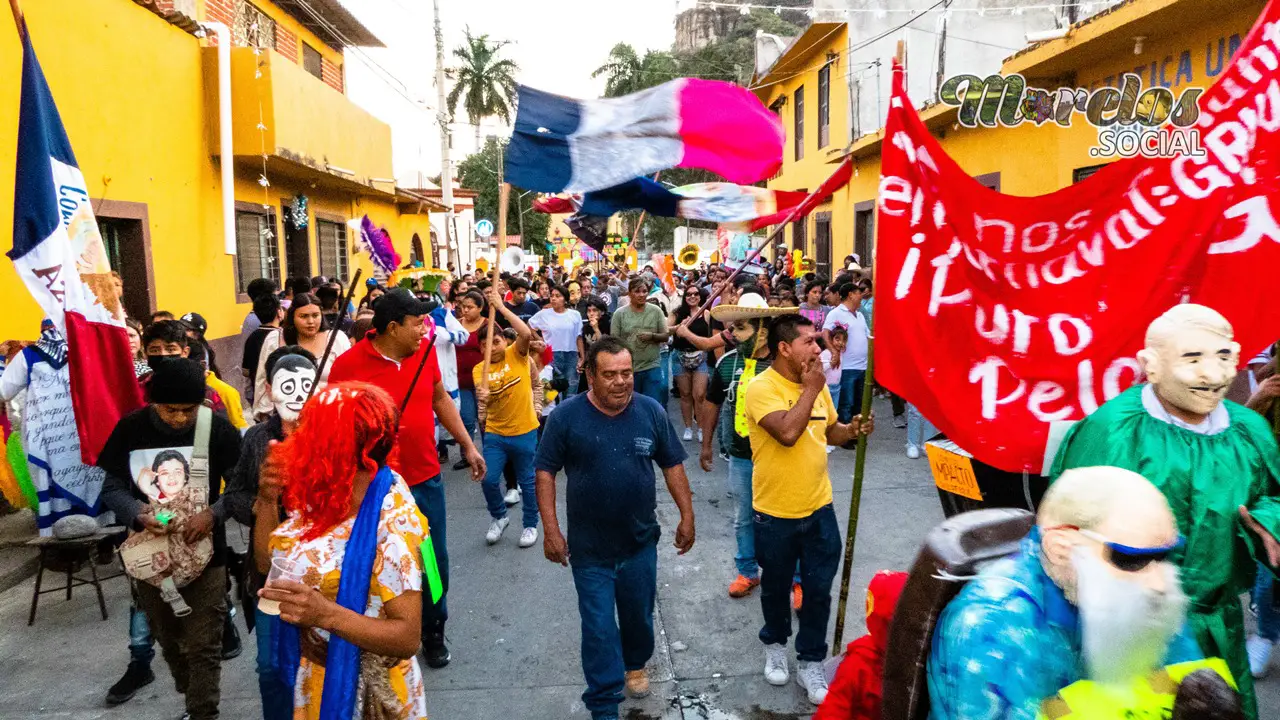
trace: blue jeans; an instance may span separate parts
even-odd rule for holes
[[[721,408],[717,424],[719,448],[722,454],[728,454],[730,448],[732,436],[735,431],[734,426],[735,422],[736,406],[734,402],[726,402]]]
[[[659,368],[662,374],[661,397],[659,401],[665,409],[669,400],[672,383],[673,374],[672,365],[674,358],[668,346],[664,345],[660,351]]]
[[[736,547],[735,564],[739,574],[750,579],[759,578],[759,567],[756,562],[754,541],[752,480],[753,464],[751,459],[731,457],[728,464],[728,473],[729,489],[735,500],[736,512],[733,525],[736,537]]]
[[[830,593],[841,555],[842,543],[833,506],[829,504],[807,517],[798,519],[777,518],[758,512],[754,512],[755,549],[761,572],[761,604],[764,621],[759,637],[763,643],[785,645],[792,632],[790,594],[796,562],[799,561],[804,602],[798,612],[799,628],[795,643],[798,660],[806,662],[826,660],[828,649],[826,635],[830,612]]]
[[[146,614],[134,603],[130,605],[129,648],[132,662],[149,665],[155,657],[154,643]]]
[[[505,436],[489,432],[484,434],[483,453],[487,469],[482,487],[488,510],[494,519],[507,518],[507,508],[504,497],[503,469],[510,461],[521,493],[524,528],[537,528],[540,515],[536,497],[534,460],[537,449],[537,429],[518,436]]]
[[[827,386],[832,398],[833,403],[838,409],[841,396],[841,385],[837,383],[835,384],[830,384]]]
[[[907,441],[908,447],[915,446],[923,452],[924,442],[936,435],[937,430],[919,411],[913,404],[908,404],[907,409]]]
[[[254,628],[257,639],[257,673],[262,705],[263,720],[291,720],[294,714],[292,689],[288,688],[282,681],[272,656],[274,638],[279,621],[279,616],[269,615],[255,609],[255,623]]]
[[[1275,582],[1270,571],[1259,563],[1257,570],[1257,577],[1251,598],[1256,610],[1258,635],[1273,642],[1280,641],[1280,612],[1274,608],[1274,588]]]
[[[447,594],[449,587],[449,563],[447,547],[445,495],[441,476],[438,475],[419,484],[410,487],[411,493],[419,509],[428,520],[428,529],[439,568],[443,590],[439,603],[432,604],[430,592],[422,592],[423,603],[422,624],[424,631],[447,620]]]
[[[665,385],[666,379],[660,366],[634,373],[634,392],[649,397],[666,407],[664,400],[667,392]]]
[[[644,668],[654,652],[653,614],[656,596],[656,543],[647,546],[631,557],[615,563],[601,564],[571,562],[581,621],[581,655],[583,672],[587,687],[581,698],[593,718],[616,718],[623,695],[625,672]]]
[[[474,438],[478,427],[478,406],[475,391],[474,389],[460,389],[460,413],[462,421],[468,433]]]
[[[576,351],[559,351],[553,352],[553,367],[562,374],[568,382],[568,387],[562,395],[566,399],[576,393],[578,382],[578,373],[577,369],[578,355]]]
[[[860,410],[863,392],[863,385],[865,370],[857,370],[848,369],[842,370],[838,406],[838,418],[841,423],[849,423]]]

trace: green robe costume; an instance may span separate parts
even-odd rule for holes
[[[1258,561],[1267,562],[1266,551],[1260,540],[1244,526],[1237,508],[1243,504],[1263,527],[1280,538],[1280,451],[1270,425],[1257,413],[1231,401],[1224,401],[1230,423],[1226,431],[1213,435],[1201,435],[1151,416],[1144,408],[1141,386],[1127,390],[1069,429],[1050,472],[1054,480],[1067,469],[1095,466],[1113,466],[1135,471],[1156,485],[1166,497],[1187,544],[1170,558],[1181,568],[1182,586],[1191,601],[1188,622],[1205,656],[1224,658],[1238,682],[1248,718],[1257,718],[1256,698],[1247,659],[1240,595],[1252,588]]]

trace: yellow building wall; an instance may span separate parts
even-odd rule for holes
[[[156,305],[177,314],[197,310],[208,320],[210,339],[236,335],[250,305],[235,302],[235,257],[224,254],[219,166],[214,159],[209,125],[217,122],[216,92],[208,93],[203,72],[204,52],[198,39],[129,0],[101,0],[91,3],[25,2],[28,28],[92,197],[147,205]],[[268,173],[272,185],[265,190],[257,183],[259,169],[237,166],[236,201],[268,204],[277,220],[277,244],[282,280],[287,274],[280,201],[300,193],[308,196],[313,224],[316,210],[349,219],[368,214],[375,223],[387,228],[398,251],[407,262],[414,231],[429,248],[428,215],[400,214],[391,197],[360,197]],[[21,46],[10,25],[0,31],[0,76],[16,80],[0,84],[0,233],[9,234],[12,218]],[[0,339],[36,337],[42,313],[6,259],[0,263]],[[314,225],[309,230],[311,274],[318,274],[319,256]],[[349,266],[372,273],[367,256],[353,253]],[[341,103],[350,103],[325,85],[323,93]],[[390,165],[389,141],[385,157],[370,160]],[[356,235],[348,231],[348,246],[354,251]],[[318,114],[317,126],[334,120]],[[256,134],[256,122],[247,129]]]
[[[935,132],[945,150],[971,177],[999,172],[1001,193],[1020,196],[1035,196],[1051,193],[1072,184],[1074,170],[1112,162],[1116,158],[1093,158],[1089,151],[1098,144],[1097,129],[1089,125],[1082,114],[1075,114],[1071,127],[1063,128],[1051,121],[1039,127],[1027,121],[1014,128],[964,128],[954,122]],[[1133,56],[1131,44],[1112,54],[1091,57],[1089,64],[1076,69],[1075,85],[1087,89],[1120,84],[1119,74],[1140,71],[1145,88],[1151,87],[1153,77],[1157,85],[1167,83],[1177,95],[1184,87],[1210,87],[1229,61],[1229,57],[1256,20],[1261,4],[1247,1],[1239,10],[1224,15],[1214,22],[1169,28],[1168,32],[1147,40],[1142,55]],[[856,174],[849,185],[818,211],[832,209],[833,259],[836,263],[852,251],[854,234],[852,206],[876,198],[880,171],[878,154],[858,159]],[[781,177],[768,185],[780,189],[811,188],[836,166],[823,164],[822,168],[787,162]],[[1054,90],[1058,85],[1029,77],[1028,84]],[[809,248],[812,252],[813,215],[808,219]],[[790,160],[791,125],[787,124],[788,144],[786,156]],[[806,130],[806,138],[816,131],[816,122]],[[787,245],[791,247],[791,230],[787,229]],[[809,82],[816,89],[816,74]]]
[[[148,210],[157,300],[174,310],[199,307],[210,323],[211,333],[224,334],[240,325],[233,304],[208,299],[206,288],[226,288],[224,298],[232,298],[232,258],[222,254],[221,216],[216,171],[204,142],[206,109],[201,77],[201,47],[194,37],[132,2],[105,0],[94,2],[24,2],[28,28],[92,197],[146,203]],[[0,31],[0,76],[13,81],[0,83],[0,231],[7,236],[12,225],[13,188],[22,47],[6,15]],[[41,313],[6,258],[0,266],[0,338],[35,338]]]

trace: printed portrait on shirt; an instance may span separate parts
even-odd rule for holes
[[[133,450],[130,454],[130,470],[137,486],[148,498],[151,503],[169,504],[181,499],[196,505],[206,505],[208,494],[207,484],[202,484],[198,487],[193,485],[191,475],[191,459],[193,448],[189,446],[180,448],[161,448]]]

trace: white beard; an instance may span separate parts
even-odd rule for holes
[[[1153,593],[1136,583],[1119,578],[1099,559],[1078,549],[1072,557],[1077,579],[1077,601],[1081,618],[1083,654],[1090,679],[1105,684],[1125,685],[1159,667],[1166,656],[1169,643],[1183,625],[1188,601],[1181,589],[1175,566],[1165,563],[1170,590],[1164,594]]]

